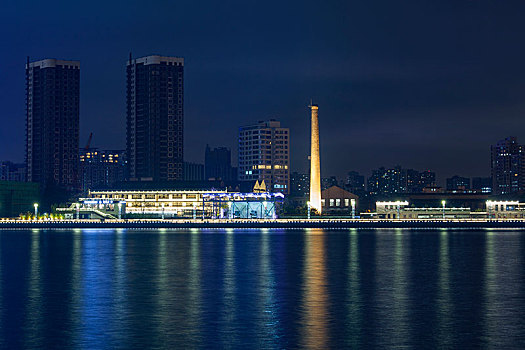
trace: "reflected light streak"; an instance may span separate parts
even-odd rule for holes
[[[362,323],[362,304],[360,288],[360,273],[358,244],[359,238],[358,233],[356,229],[350,229],[348,269],[348,292],[347,313],[348,317],[346,334],[347,338],[345,341],[348,348],[360,348],[361,342],[360,338]]]
[[[2,238],[0,234],[0,324],[3,319],[4,315],[3,314],[3,292],[2,288],[3,284],[3,278],[2,267],[3,269],[2,262]],[[2,334],[0,331],[0,335]]]
[[[310,229],[306,236],[306,253],[304,269],[305,282],[303,287],[304,291],[302,310],[304,314],[302,341],[302,348],[319,349],[328,348],[328,312],[327,307],[328,307],[325,259],[325,238],[321,229]]]
[[[40,342],[43,338],[42,321],[42,297],[40,253],[40,237],[39,230],[32,230],[31,237],[30,267],[27,302],[27,318],[26,323],[28,329],[32,329],[32,335],[26,339],[26,344],[27,348],[35,348],[41,345]]]
[[[127,292],[126,252],[126,230],[118,230],[115,242],[114,275],[114,290],[119,292],[114,296],[116,302],[112,312],[117,320],[126,320],[129,313],[128,307],[129,303]]]
[[[257,302],[259,300],[258,313],[263,318],[256,323],[259,329],[258,334],[264,336],[262,344],[264,348],[276,348],[283,347],[278,342],[279,319],[277,315],[274,292],[275,292],[275,282],[273,272],[271,265],[271,258],[269,229],[262,230],[260,249],[259,253],[260,265],[258,292]]]
[[[72,306],[70,311],[71,313],[70,318],[78,330],[82,325],[80,312],[82,305],[82,298],[81,300],[82,292],[81,287],[82,275],[82,230],[75,229],[72,234],[73,240],[72,262],[71,279],[71,291],[72,299],[71,304]],[[79,339],[75,339],[75,341],[80,341]],[[78,337],[78,333],[74,335]]]
[[[494,252],[494,240],[495,238],[493,230],[487,230],[485,240],[485,274],[484,278],[485,310],[485,324],[486,332],[489,333],[498,328],[496,321],[498,318],[498,307],[493,307],[498,305],[497,298],[496,266]],[[491,344],[491,349],[496,344]],[[491,339],[488,339],[490,344]],[[491,305],[491,307],[487,306]]]
[[[406,267],[407,253],[409,251],[408,242],[409,244],[408,237],[403,235],[403,230],[397,228],[396,231],[395,268],[394,297],[395,303],[394,311],[396,323],[405,325],[409,323],[408,320],[408,284]],[[395,327],[395,331],[394,333],[395,337],[398,341],[397,344],[401,344],[408,341],[409,334],[409,330],[403,327]],[[404,246],[406,243],[407,247]]]
[[[159,230],[158,241],[157,256],[156,287],[155,285],[156,295],[154,299],[156,303],[156,318],[159,318],[156,321],[157,329],[156,333],[159,337],[159,342],[166,345],[169,344],[169,339],[166,338],[170,332],[170,321],[172,317],[172,310],[167,306],[171,306],[171,300],[174,293],[170,288],[168,259],[167,238],[165,231]]]
[[[190,247],[189,286],[188,284],[189,294],[188,312],[189,314],[189,325],[191,325],[189,332],[193,334],[189,335],[193,339],[200,338],[199,330],[201,329],[202,308],[201,291],[201,270],[200,243],[201,235],[192,234],[190,240]]]
[[[449,249],[449,237],[447,229],[443,229],[440,233],[439,240],[439,264],[438,271],[439,275],[438,279],[437,312],[438,332],[438,336],[437,340],[439,344],[439,348],[452,348],[452,340],[450,336],[451,332],[451,327],[452,305],[450,287],[450,272]]]
[[[379,320],[377,337],[379,346],[389,348],[395,346],[403,347],[409,343],[409,329],[407,328],[408,310],[408,296],[406,262],[406,249],[407,239],[402,230],[395,230],[393,234],[385,233],[376,233],[376,248],[376,260],[377,272],[376,277],[377,293]]]
[[[487,232],[485,244],[485,270],[484,287],[485,293],[484,308],[485,332],[488,341],[487,348],[506,349],[519,346],[516,341],[519,334],[523,334],[523,312],[520,306],[523,299],[523,246],[517,241],[523,233],[507,232]],[[504,323],[504,332],[501,328]]]
[[[234,244],[235,236],[233,233],[233,229],[227,229],[225,237],[226,242],[225,247],[225,257],[223,279],[223,284],[224,288],[223,295],[223,309],[221,313],[222,323],[224,328],[221,332],[224,337],[222,340],[224,348],[233,342],[236,342],[240,335],[237,327],[235,326],[236,322],[237,306],[235,276],[236,276],[235,265],[235,248]]]

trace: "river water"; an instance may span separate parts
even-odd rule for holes
[[[8,349],[28,348],[125,349],[165,348],[170,349],[201,348],[283,349],[298,348],[327,349],[358,348],[525,349],[525,231],[515,230],[192,230],[0,230],[0,347]]]

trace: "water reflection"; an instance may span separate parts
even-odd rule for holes
[[[302,309],[304,316],[302,332],[302,348],[321,349],[328,347],[328,302],[325,260],[325,237],[323,230],[317,229],[308,230],[305,242],[306,250],[303,287],[304,293]]]
[[[2,273],[3,269],[2,258],[2,238],[0,235],[0,326],[2,325],[2,321],[4,318],[3,313],[4,315],[3,308],[3,297],[2,299],[3,293],[3,287],[2,289],[3,283],[3,278]],[[3,338],[4,338],[0,329],[0,346],[4,346]]]
[[[43,337],[42,320],[42,302],[41,295],[42,291],[41,280],[40,253],[40,230],[31,230],[31,243],[28,286],[26,319],[25,324],[25,328],[32,331],[30,337],[25,338],[26,342],[26,347],[31,348],[38,347]]]
[[[189,291],[188,302],[186,306],[188,309],[188,333],[190,338],[195,346],[202,343],[202,338],[203,336],[201,331],[202,317],[201,275],[201,254],[200,256],[201,235],[191,235],[190,250],[190,259],[188,293]]]
[[[345,346],[349,348],[359,348],[361,345],[361,334],[360,330],[362,327],[362,302],[360,276],[359,245],[359,237],[358,232],[355,228],[350,231],[348,262],[348,271],[347,314],[347,327],[345,331],[346,335],[345,340]]]
[[[112,305],[111,312],[113,316],[112,328],[112,332],[114,335],[114,341],[118,344],[125,344],[129,341],[127,332],[118,330],[129,329],[129,316],[131,311],[128,296],[128,273],[126,267],[127,250],[126,243],[127,234],[125,230],[117,230],[115,237],[114,248],[113,281],[114,299]]]
[[[273,270],[271,264],[271,260],[270,239],[268,230],[261,231],[261,238],[259,254],[259,260],[260,268],[258,274],[259,276],[257,289],[258,293],[257,300],[258,303],[257,312],[260,316],[256,325],[258,329],[257,334],[262,338],[259,344],[264,348],[276,348],[279,344],[278,340],[279,336],[278,330],[280,326],[277,309],[275,302],[275,282]]]
[[[240,334],[238,332],[238,328],[236,325],[236,316],[238,308],[237,302],[236,283],[235,252],[235,235],[233,230],[227,230],[225,239],[224,256],[223,289],[223,305],[221,316],[221,331],[220,329],[222,347],[226,347],[239,341]]]
[[[410,332],[408,318],[408,311],[409,305],[407,273],[406,268],[407,261],[408,241],[401,230],[397,230],[393,232],[378,231],[376,235],[376,264],[377,268],[376,283],[377,304],[378,322],[377,343],[379,347],[408,346],[410,343]]]
[[[450,230],[434,231],[332,231],[314,230],[302,231],[250,230],[210,231],[206,232],[138,230],[120,231],[103,230],[41,231],[0,232],[0,348],[178,348],[425,348],[524,348],[525,320],[525,233],[518,231],[466,232]]]
[[[120,290],[115,290],[113,277],[115,253],[113,232],[90,230],[83,230],[81,235],[75,236],[74,244],[78,247],[76,251],[81,251],[80,269],[81,273],[79,278],[80,290],[77,295],[81,300],[80,304],[79,317],[81,324],[79,331],[80,347],[88,349],[105,347],[116,343],[110,330],[117,328],[112,324],[113,316],[113,310],[112,306]],[[79,266],[78,253],[74,253],[73,266]]]
[[[512,337],[520,334],[525,335],[523,308],[518,307],[517,301],[524,299],[523,288],[523,281],[516,277],[523,273],[522,254],[520,245],[510,243],[516,239],[516,232],[501,232],[487,231],[485,245],[485,301],[483,306],[485,310],[485,340],[489,348],[512,348],[518,346]],[[525,339],[522,338],[521,344],[525,345]]]
[[[169,336],[170,332],[172,318],[181,314],[173,314],[173,308],[177,307],[174,299],[175,291],[170,288],[172,283],[170,277],[177,272],[170,271],[169,260],[169,253],[167,245],[167,237],[164,231],[159,234],[158,238],[156,276],[156,281],[154,286],[155,294],[155,299],[153,300],[155,304],[155,311],[153,315],[157,327],[156,332],[160,344],[173,345]],[[180,264],[182,262],[176,262]]]
[[[452,312],[450,284],[450,269],[449,246],[449,233],[447,229],[442,229],[439,234],[439,258],[438,281],[438,287],[436,305],[437,328],[438,335],[436,338],[440,348],[451,348],[452,344],[451,333],[451,320]]]

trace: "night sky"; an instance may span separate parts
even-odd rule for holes
[[[443,1],[214,1],[64,1],[56,2],[3,0],[0,12],[0,160],[23,161],[25,136],[25,59],[61,58],[81,61],[81,145],[85,144],[90,131],[94,133],[92,146],[110,149],[125,149],[125,64],[131,50],[135,57],[155,54],[185,57],[185,157],[187,161],[203,162],[205,145],[231,147],[235,156],[238,126],[275,117],[291,130],[292,170],[306,171],[309,148],[309,117],[308,104],[311,99],[320,106],[321,152],[322,176],[341,175],[352,169],[368,175],[373,168],[396,165],[437,171],[439,182],[455,174],[466,176],[490,176],[490,144],[513,134],[525,144],[525,20],[525,1]]]

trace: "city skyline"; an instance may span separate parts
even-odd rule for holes
[[[441,179],[458,174],[469,177],[487,175],[490,171],[489,145],[512,134],[523,140],[521,116],[525,108],[522,102],[524,72],[521,66],[525,52],[516,42],[525,29],[519,14],[525,5],[516,1],[510,6],[470,2],[431,4],[411,2],[402,5],[385,2],[376,9],[369,4],[283,4],[277,13],[268,2],[256,14],[241,5],[233,12],[212,3],[201,6],[190,4],[143,8],[132,2],[125,8],[109,3],[101,14],[97,5],[69,5],[55,14],[46,7],[8,3],[0,16],[6,39],[3,61],[0,122],[11,127],[0,130],[0,160],[23,161],[24,95],[23,65],[28,54],[32,60],[51,57],[82,61],[80,145],[94,132],[97,148],[121,149],[125,143],[125,132],[113,132],[125,123],[125,63],[130,50],[135,58],[156,53],[184,57],[186,61],[185,117],[185,159],[190,162],[201,161],[204,138],[210,143],[229,147],[235,160],[236,127],[251,122],[276,118],[291,127],[291,168],[300,171],[307,170],[308,127],[300,127],[308,118],[308,101],[312,98],[323,107],[322,131],[332,137],[321,137],[322,173],[342,176],[352,168],[364,174],[381,165],[389,167],[399,164],[405,167],[438,171]],[[82,15],[74,23],[60,14],[81,9]],[[44,14],[48,36],[41,34],[37,29],[42,22]],[[311,11],[319,12],[318,25],[310,24]],[[173,20],[165,21],[167,12],[173,14]],[[269,15],[273,25],[264,27]],[[16,31],[24,26],[24,35]]]
[[[525,1],[419,0],[237,1],[29,1],[3,0],[0,12],[0,267],[0,348],[227,349],[416,349],[525,348],[525,45]]]

